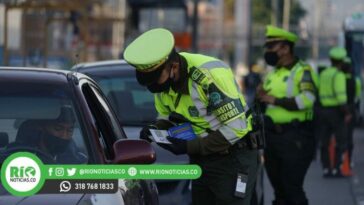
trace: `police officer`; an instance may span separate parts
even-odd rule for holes
[[[342,176],[340,169],[342,162],[342,156],[347,147],[347,142],[345,130],[345,124],[349,122],[352,117],[346,105],[347,101],[346,84],[345,74],[341,70],[343,65],[343,61],[347,54],[345,49],[340,47],[335,47],[330,50],[329,55],[332,65],[324,70],[320,75],[319,95],[321,107],[319,112],[320,118],[320,123],[319,121],[320,129],[319,134],[321,138],[321,158],[323,169],[323,176],[326,177],[335,176],[339,177]],[[329,150],[328,149],[332,134],[334,134],[336,138],[335,163],[334,167],[330,166]]]
[[[348,151],[349,159],[349,163],[352,167],[352,154],[354,146],[353,141],[353,133],[355,124],[356,114],[356,105],[355,107],[358,92],[357,89],[357,79],[354,74],[352,67],[351,59],[349,57],[345,57],[343,61],[342,71],[344,72],[346,79],[346,85],[347,105],[347,109],[349,110],[351,117],[350,121],[347,122],[346,127],[346,132]]]
[[[170,137],[166,138],[173,144],[162,146],[175,154],[189,154],[191,163],[200,165],[203,175],[198,179],[192,181],[192,198],[193,204],[246,205],[250,204],[251,195],[256,180],[258,159],[257,150],[250,145],[253,140],[251,117],[247,112],[247,107],[245,101],[238,88],[232,71],[225,63],[215,58],[203,55],[182,52],[178,54],[174,47],[174,38],[171,32],[162,28],[157,28],[145,32],[136,39],[125,49],[124,56],[125,60],[136,68],[136,76],[139,83],[155,94],[155,106],[159,114],[156,124],[158,128],[163,127],[163,120],[170,119],[172,113],[178,113],[191,122],[193,131],[198,137],[189,141]],[[148,126],[141,131],[141,138],[147,139]]]
[[[298,38],[295,34],[273,26],[267,26],[264,58],[268,65],[274,66],[274,69],[266,76],[262,86],[258,90],[258,97],[261,102],[266,105],[265,115],[266,119],[266,137],[265,164],[268,177],[274,189],[275,199],[272,204],[275,205],[307,205],[308,203],[303,187],[304,178],[313,156],[315,145],[314,135],[312,131],[312,120],[313,106],[315,99],[317,76],[313,71],[311,67],[295,56],[293,51],[294,45]]]

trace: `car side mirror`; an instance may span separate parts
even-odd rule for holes
[[[113,146],[115,156],[114,161],[114,163],[119,164],[151,164],[155,162],[156,158],[156,154],[150,143],[144,140],[143,140],[121,139],[117,141],[116,141]]]

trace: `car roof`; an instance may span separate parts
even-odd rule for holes
[[[87,75],[91,74],[106,75],[123,74],[121,75],[134,73],[135,69],[125,61],[123,60],[110,60],[108,61],[102,61],[83,63],[79,64],[72,67],[72,70],[82,73],[84,73]]]
[[[76,75],[75,72],[65,70],[61,70],[45,68],[18,67],[0,67],[0,81],[4,82],[7,81],[16,82],[14,81],[25,82],[23,81],[30,82],[35,82],[33,83],[39,82],[59,84],[67,84],[68,82],[67,77],[68,75],[72,75],[77,78],[83,77],[86,75],[80,74],[82,73]]]
[[[76,69],[88,67],[98,67],[112,65],[128,65],[128,63],[124,60],[107,60],[105,61],[88,62],[81,63],[76,65],[72,67],[72,69]]]

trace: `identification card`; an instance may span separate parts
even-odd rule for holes
[[[238,173],[236,184],[234,196],[235,195],[236,197],[243,198],[245,197],[247,183],[248,181],[248,176],[244,174],[240,173]]]
[[[167,130],[161,130],[153,129],[149,129],[152,135],[153,141],[157,142],[155,143],[171,144],[167,139],[166,137],[170,135],[169,134]]]

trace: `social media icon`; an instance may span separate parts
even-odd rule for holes
[[[60,184],[60,192],[69,192],[71,190],[72,186],[70,182],[68,181],[62,181]]]
[[[51,168],[48,169],[49,175],[50,176],[52,176],[53,170],[52,166]]]
[[[137,169],[134,167],[130,167],[128,170],[128,174],[131,176],[133,176],[137,175]]]
[[[76,168],[68,168],[67,171],[67,175],[70,176],[74,176],[76,172]]]
[[[55,175],[58,176],[64,176],[64,168],[61,168],[59,167],[55,169]]]

